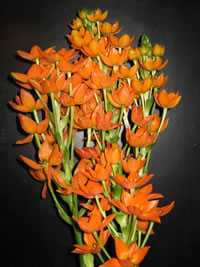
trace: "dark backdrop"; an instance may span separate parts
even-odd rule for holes
[[[199,25],[200,27],[198,1],[117,0],[109,1],[76,0],[70,1],[66,0],[32,1],[20,0],[16,1],[5,1],[1,7],[1,12],[0,89],[0,150],[0,173],[1,223],[0,251],[6,260],[2,266],[9,267],[57,267],[76,266],[75,257],[69,253],[72,248],[72,236],[69,228],[59,219],[49,196],[45,201],[40,199],[41,185],[32,179],[25,168],[20,165],[19,153],[33,158],[34,149],[32,144],[19,146],[14,145],[15,141],[23,137],[16,124],[16,114],[8,107],[7,102],[15,96],[19,90],[9,77],[11,71],[20,72],[25,72],[29,64],[19,59],[16,55],[16,49],[28,51],[35,43],[44,49],[55,44],[58,49],[66,46],[65,34],[69,32],[68,24],[75,18],[77,10],[83,7],[93,9],[98,7],[104,10],[109,9],[109,14],[107,20],[111,22],[118,20],[123,27],[123,32],[132,35],[136,34],[135,45],[142,33],[148,33],[153,43],[163,43],[166,47],[165,57],[170,60],[164,71],[170,78],[165,88],[169,91],[175,91],[180,90],[182,97],[180,104],[168,113],[170,119],[168,128],[161,136],[152,153],[150,168],[150,173],[156,173],[153,182],[155,191],[166,195],[161,204],[167,204],[174,200],[176,201],[176,206],[170,214],[162,218],[162,224],[155,227],[156,234],[150,238],[149,243],[152,247],[147,257],[142,264],[142,267],[195,266],[198,259],[200,247],[200,230],[199,226],[200,210],[200,178],[199,157],[200,145],[199,138],[200,122],[199,85],[200,81],[199,66],[200,58]]]

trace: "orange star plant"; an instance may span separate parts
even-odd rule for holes
[[[33,63],[25,73],[11,72],[12,77],[18,86],[22,87],[15,99],[9,102],[12,108],[19,112],[18,117],[21,128],[28,134],[24,139],[16,141],[17,145],[34,141],[38,156],[35,161],[20,154],[21,160],[26,164],[33,178],[43,183],[42,198],[47,198],[47,192],[51,195],[60,216],[65,222],[73,227],[76,240],[75,248],[72,252],[80,255],[80,267],[92,267],[96,264],[103,267],[138,267],[151,247],[146,245],[150,235],[154,233],[154,223],[161,223],[161,217],[169,212],[174,207],[174,201],[162,207],[158,206],[159,200],[164,195],[157,193],[153,193],[153,186],[149,182],[155,174],[148,174],[150,157],[151,152],[160,135],[166,128],[170,119],[166,117],[168,109],[174,108],[179,102],[181,97],[178,92],[168,92],[162,87],[167,83],[168,77],[159,72],[169,61],[162,58],[165,52],[165,46],[158,44],[152,45],[148,36],[143,33],[139,46],[134,46],[134,36],[130,37],[127,33],[117,37],[122,28],[117,20],[113,25],[106,21],[108,11],[103,11],[98,8],[94,10],[82,9],[70,25],[72,33],[65,35],[71,45],[68,49],[64,48],[57,51],[55,45],[44,50],[35,44],[29,52],[18,50],[18,56]],[[84,132],[82,148],[75,145],[75,139],[80,132]],[[108,239],[115,247],[115,255],[109,252]]]

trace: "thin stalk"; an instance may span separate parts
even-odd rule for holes
[[[105,149],[105,130],[102,130],[102,151],[106,150]]]
[[[106,112],[108,111],[108,107],[107,98],[107,92],[106,88],[103,88],[104,104],[104,108]]]
[[[100,142],[96,133],[95,129],[93,129],[93,133],[97,142],[99,146],[99,148],[102,152],[102,146]]]
[[[92,130],[93,129],[89,128],[87,130],[87,140],[86,147],[90,147],[91,139]]]
[[[124,114],[124,119],[126,123],[128,128],[130,128],[130,124],[129,123],[127,114],[126,109],[123,110]]]
[[[33,110],[33,114],[36,122],[38,125],[40,121],[39,120],[37,112],[34,108]],[[42,132],[41,135],[43,139],[44,140],[45,140],[45,136]]]
[[[135,236],[137,224],[137,216],[135,215],[133,215],[133,220],[131,230],[127,243],[129,246],[133,241]]]
[[[138,238],[137,245],[138,243],[138,248],[140,248],[141,244],[141,232],[142,234],[141,230],[138,230]]]
[[[34,89],[38,97],[44,106],[44,107],[48,109],[48,107],[46,103],[44,101],[41,95],[37,89],[35,87]]]
[[[123,118],[123,115],[125,107],[123,104],[120,111],[119,122],[120,123],[121,123]],[[116,135],[120,135],[119,134],[121,128],[120,125],[117,129]]]
[[[151,222],[145,237],[142,243],[141,247],[142,249],[145,245],[149,237],[151,232],[154,225],[154,223],[152,220]]]
[[[98,236],[98,233],[95,231],[93,234],[96,240],[103,251],[109,260],[110,259],[111,259],[110,255],[109,254],[105,248],[102,244]]]
[[[70,123],[69,134],[67,142],[67,148],[68,150],[70,146],[72,141],[72,135],[73,127],[74,113],[74,106],[71,106],[70,109],[71,114],[70,119]]]
[[[159,134],[164,122],[167,112],[168,108],[165,107],[163,110],[163,112],[161,121],[157,134],[158,137],[158,133]]]
[[[99,199],[97,195],[95,195],[95,199],[98,207],[104,219],[106,218],[106,215],[105,210],[104,212],[100,204]],[[111,223],[109,223],[108,228],[109,228],[111,232],[113,232],[114,235],[118,237],[118,234],[114,228]]]
[[[103,263],[105,262],[100,252],[98,253],[97,254],[97,255],[99,258],[102,264]]]

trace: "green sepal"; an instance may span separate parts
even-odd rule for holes
[[[58,144],[61,145],[62,143],[62,138],[59,132],[55,131],[55,137],[56,139]]]
[[[120,201],[121,200],[121,196],[123,189],[119,184],[116,184],[113,188],[112,193],[112,197],[116,200]]]
[[[48,114],[51,122],[54,123],[55,123],[54,116],[53,111],[52,113],[49,109],[48,112]]]
[[[115,219],[120,226],[122,228],[127,226],[128,219],[128,215],[124,213],[120,212],[120,213],[116,215]]]
[[[147,112],[148,113],[149,113],[151,109],[154,102],[154,96],[152,95],[146,100],[146,104],[145,108]]]
[[[61,119],[60,124],[61,131],[66,127],[69,120],[69,112],[67,112],[67,114]]]
[[[131,220],[126,226],[122,227],[121,226],[121,230],[123,234],[123,241],[126,243],[130,234],[131,228],[132,224],[131,226]]]

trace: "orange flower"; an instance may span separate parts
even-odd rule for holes
[[[52,176],[55,182],[60,186],[64,188],[68,188],[70,186],[65,182],[64,178],[51,166],[59,166],[62,162],[62,158],[63,160],[62,154],[59,150],[59,148],[57,144],[53,147],[45,140],[40,147],[39,152],[38,150],[38,155],[40,162],[41,163],[38,163],[24,156],[20,155],[20,158],[31,168],[30,172],[33,177],[37,180],[46,182],[45,176],[46,176],[50,185],[51,185],[51,176]],[[42,193],[45,195],[45,192]],[[46,189],[46,184],[45,187]]]
[[[51,79],[42,80],[41,83],[38,82],[31,79],[29,81],[33,87],[35,87],[40,93],[45,94],[59,92],[65,89],[66,85],[65,74],[63,71],[58,77],[57,75],[51,76]]]
[[[36,102],[34,98],[30,93],[23,89],[21,89],[20,92],[20,96],[21,97],[17,96],[15,98],[16,103],[9,101],[9,104],[16,110],[22,112],[31,112],[34,110],[39,110],[44,108],[44,106],[39,98]],[[43,95],[42,97],[44,102],[47,104],[48,99],[47,95]]]
[[[62,58],[59,60],[58,67],[61,72],[65,72],[66,73],[70,72],[72,73],[77,72],[84,66],[85,62],[82,58],[78,61],[73,62],[75,63],[70,63],[69,61],[64,58]]]
[[[104,263],[105,264],[100,265],[100,267],[130,267],[140,264],[146,255],[148,251],[150,248],[150,246],[146,246],[142,248],[138,248],[137,243],[135,242],[131,245],[128,247],[122,240],[117,237],[114,238],[115,244],[115,250],[117,258],[113,258]]]
[[[72,253],[85,254],[91,253],[96,254],[100,252],[101,248],[100,246],[94,237],[92,233],[85,233],[84,232],[83,237],[85,244],[81,245],[77,244],[73,245],[77,248],[73,250]],[[104,231],[103,228],[100,232],[99,237],[99,239],[103,246],[106,244],[108,239],[110,235],[110,231],[108,229]]]
[[[94,159],[98,157],[100,153],[100,151],[98,147],[98,146],[94,147],[87,147],[81,148],[83,149],[77,148],[75,146],[75,150],[76,152],[80,157],[85,159],[94,158]]]
[[[97,89],[110,88],[114,86],[117,82],[117,76],[115,72],[113,71],[112,70],[111,75],[107,75],[104,71],[100,69],[99,65],[97,65],[91,74],[91,81],[86,81],[86,83],[90,88]]]
[[[97,213],[92,213],[90,217],[78,217],[80,218],[73,217],[74,219],[78,224],[81,229],[82,230],[87,233],[92,233],[96,231],[99,231],[106,227],[114,218],[116,215],[117,214],[112,214],[108,215],[103,221],[101,214]]]
[[[164,76],[163,72],[162,74],[160,74],[157,78],[157,76],[154,78],[153,85],[154,88],[160,88],[164,86],[167,82],[168,80],[168,76]]]
[[[154,117],[152,121],[148,127],[148,131],[152,133],[155,132],[157,132],[160,126],[161,120],[161,119],[155,112]],[[165,121],[164,119],[164,122],[160,130],[160,132],[164,131],[166,128],[168,124],[168,120],[170,119],[166,119]]]
[[[123,28],[119,28],[119,22],[117,21],[112,25],[108,22],[101,23],[100,26],[100,30],[103,35],[108,36],[111,34],[118,34],[121,30]]]
[[[102,53],[105,48],[107,44],[107,38],[105,37],[101,37],[99,41],[98,39],[98,35],[97,35],[86,45],[85,43],[82,47],[82,49],[81,51],[88,57],[95,57],[99,55],[101,53]]]
[[[88,58],[85,62],[84,66],[82,66],[82,67],[78,72],[84,80],[85,79],[89,79],[92,72],[94,71],[96,64],[93,60],[89,59]]]
[[[134,172],[138,172],[144,165],[146,161],[146,159],[143,159],[142,161],[141,155],[136,159],[132,157],[128,159],[128,161],[123,160],[121,161],[123,170],[127,173]]]
[[[39,134],[45,132],[47,130],[49,123],[49,119],[47,109],[46,111],[46,118],[38,123],[38,124],[34,121],[28,117],[21,114],[19,114],[19,118],[20,124],[23,130],[27,133],[32,134],[37,133]]]
[[[131,118],[132,122],[136,124],[141,127],[147,126],[151,120],[156,116],[154,115],[150,115],[146,117],[143,116],[142,106],[137,107],[135,104],[132,109],[131,116]]]
[[[112,92],[107,94],[108,96],[108,98],[111,104],[116,107],[119,108],[123,105],[127,107],[131,105],[132,105],[133,102],[135,97],[135,94],[132,88],[126,83],[121,83],[117,90],[112,89]]]
[[[37,58],[41,58],[42,57],[40,53],[41,52],[41,48],[39,46],[35,45],[30,49],[30,53],[25,52],[20,50],[17,51],[18,55],[23,58],[31,61],[35,61]]]
[[[107,17],[108,12],[107,9],[103,14],[102,12],[99,8],[97,9],[95,9],[93,14],[86,14],[87,19],[92,22],[102,21],[106,19],[105,18]]]
[[[110,163],[110,164],[114,164],[119,163],[119,162],[121,159],[123,155],[123,153],[119,145],[114,143],[113,142],[112,147],[108,148],[106,148],[104,153],[106,161]]]
[[[116,181],[116,182],[124,188],[127,189],[132,189],[138,187],[140,187],[147,183],[153,176],[154,175],[149,175],[148,177],[146,173],[141,179],[139,175],[137,172],[131,172],[129,176],[127,177],[124,176],[120,174],[118,174],[112,178]]]
[[[121,202],[117,200],[112,199],[112,203],[117,207],[124,212],[128,214],[133,214],[137,216],[140,220],[151,221],[157,222],[160,223],[160,216],[159,212],[160,208],[157,207],[159,200],[154,200],[163,196],[159,194],[150,194],[151,192],[152,186],[151,188],[149,185],[144,187],[138,191],[134,193],[134,195],[129,194],[125,189],[122,193],[121,198]],[[168,211],[168,205],[166,209],[169,213],[170,208],[172,209],[172,208],[174,204],[173,201],[170,205],[170,206],[169,210]]]
[[[172,108],[174,107],[179,103],[181,96],[179,96],[179,91],[176,92],[178,93],[170,92],[171,93],[167,94],[166,90],[162,90],[162,91],[158,93],[159,92],[155,92],[154,95],[154,97],[156,102],[160,107],[167,108]]]
[[[154,61],[150,58],[148,58],[145,62],[139,61],[141,66],[142,66],[142,68],[147,70],[150,71],[156,70],[160,70],[166,66],[168,62],[168,60],[167,60],[163,63],[161,58],[160,57],[158,58]]]
[[[118,48],[124,48],[129,46],[133,41],[135,37],[134,35],[131,39],[130,36],[127,34],[122,35],[120,38],[118,38],[112,34],[109,35],[109,40],[112,46]]]
[[[64,48],[63,48],[56,52],[56,50],[42,51],[40,52],[43,58],[41,59],[41,63],[46,64],[44,65],[49,65],[53,63],[59,62],[62,59],[67,60],[67,61],[74,58],[77,54],[79,52],[75,52],[75,49],[71,49],[68,51]]]
[[[90,90],[86,84],[84,83],[78,85],[72,89],[72,91],[71,95],[65,92],[63,92],[59,97],[57,94],[56,98],[62,105],[66,107],[71,106],[79,105],[84,103],[90,100],[93,96],[95,92],[95,90]]]
[[[147,92],[149,90],[150,90],[151,87],[153,83],[151,76],[147,76],[149,77],[145,78],[141,83],[140,80],[136,79],[133,79],[131,83],[132,87],[137,94],[139,94]]]
[[[125,48],[120,54],[119,52],[116,48],[112,47],[111,47],[109,51],[109,52],[105,50],[104,52],[100,54],[100,56],[103,62],[108,66],[116,66],[121,65],[125,62],[127,61],[128,51],[129,50]]]
[[[108,163],[107,162],[106,166],[104,166],[101,164],[97,163],[94,170],[91,168],[86,172],[83,173],[91,180],[95,182],[99,181],[103,181],[107,179],[111,174],[112,170],[112,166]]]
[[[56,70],[51,66],[44,66],[43,64],[37,65],[38,64],[34,64],[28,69],[27,74],[26,74],[15,72],[10,73],[15,80],[17,84],[24,88],[29,89],[33,89],[34,87],[29,83],[30,79],[36,81],[40,82],[43,80],[47,79],[50,75],[54,75],[55,77]]]
[[[133,78],[133,77],[136,73],[138,69],[138,64],[133,65],[130,69],[127,65],[121,65],[117,71],[116,72],[117,76],[122,79]]]
[[[74,29],[71,33],[71,35],[67,35],[68,38],[71,43],[73,48],[80,50],[83,46],[84,45],[88,45],[92,40],[92,34],[82,26],[79,31],[75,30]]]
[[[100,102],[93,113],[91,118],[93,122],[94,128],[98,130],[110,130],[120,126],[122,125],[119,123],[112,123],[113,112],[111,111],[107,111],[109,112],[105,113],[102,105],[102,102]]]
[[[148,131],[145,127],[141,127],[135,133],[128,128],[127,127],[126,134],[126,139],[129,145],[135,147],[146,147],[152,145],[155,140],[157,135],[155,134],[150,135]]]
[[[89,167],[85,168],[87,167],[82,163],[81,170],[79,170],[76,168],[75,174],[73,177],[71,182],[72,184],[73,189],[70,191],[72,192],[79,195],[83,196],[86,198],[91,199],[95,198],[95,194],[96,195],[101,198],[103,195],[101,194],[105,191],[103,186],[102,183],[93,181],[87,178],[85,174],[84,176],[84,172],[89,171],[90,168]],[[105,181],[106,187],[109,187],[110,183],[109,179],[108,179]],[[68,194],[68,192],[63,191],[62,193],[64,194]]]
[[[72,21],[72,24],[69,24],[70,27],[75,30],[78,29],[80,29],[83,25],[82,20],[78,17]]]

